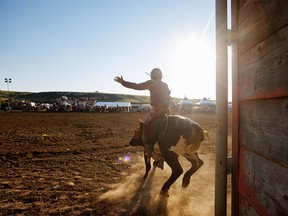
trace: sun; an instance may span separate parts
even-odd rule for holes
[[[214,86],[215,74],[215,60],[213,48],[210,44],[203,40],[197,38],[195,35],[191,34],[185,38],[180,39],[182,40],[177,40],[171,52],[170,69],[171,69],[170,78],[171,85],[173,90],[172,94],[180,94],[195,98],[209,97],[213,97]]]

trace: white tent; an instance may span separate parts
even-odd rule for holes
[[[188,112],[188,113],[193,111],[193,106],[194,108],[195,104],[185,96],[184,99],[183,99],[179,102],[177,103],[177,107],[179,107],[179,111],[180,113],[184,112]]]
[[[94,106],[102,107],[106,106],[104,107],[119,107],[123,108],[123,107],[127,108],[128,112],[129,112],[131,107],[131,103],[129,102],[103,102],[97,101]]]
[[[205,97],[198,103],[197,104],[197,105],[204,106],[215,106],[216,105],[215,102],[214,102],[210,100]]]
[[[97,101],[95,104],[95,106],[100,106],[115,107],[131,107],[131,103],[129,102],[103,102]]]
[[[179,103],[178,101],[177,105],[184,106],[191,106],[195,105],[193,102],[186,97],[183,98],[185,99],[182,99]]]

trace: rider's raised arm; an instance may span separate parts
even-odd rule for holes
[[[151,80],[145,81],[147,82],[138,83],[134,83],[127,81],[122,80],[124,81],[121,84],[125,87],[130,88],[136,90],[147,90],[151,89],[153,81]]]
[[[120,83],[122,83],[124,80],[122,75],[120,76],[118,76],[114,77],[114,81]]]

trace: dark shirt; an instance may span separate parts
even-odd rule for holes
[[[165,106],[169,107],[170,99],[170,91],[167,84],[164,82],[160,80],[148,80],[148,81],[141,83],[134,83],[126,81],[123,81],[122,84],[125,87],[137,90],[149,90],[150,92],[150,102],[152,106],[157,106],[155,107],[161,106]]]

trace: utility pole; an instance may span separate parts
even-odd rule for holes
[[[12,79],[10,78],[5,78],[5,83],[7,83],[7,87],[8,95],[7,93],[8,97],[8,108],[7,106],[8,110],[11,110],[10,104],[9,91],[9,84],[13,83],[12,82]]]

